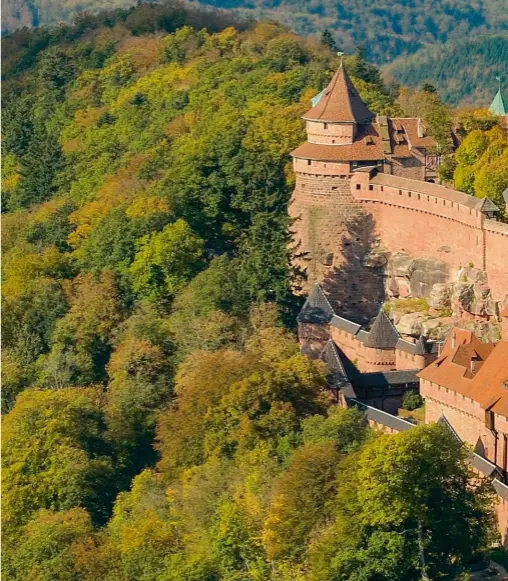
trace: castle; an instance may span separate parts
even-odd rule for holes
[[[309,140],[292,152],[296,183],[289,211],[293,221],[297,264],[307,272],[309,295],[298,318],[298,332],[302,351],[313,357],[320,357],[328,363],[330,390],[338,404],[363,408],[369,423],[390,432],[411,429],[412,424],[395,415],[406,390],[419,390],[426,403],[425,422],[439,421],[474,449],[470,461],[475,470],[491,478],[498,497],[498,519],[504,543],[508,546],[508,225],[497,221],[498,207],[487,198],[478,199],[436,183],[435,143],[420,119],[391,119],[373,114],[361,100],[342,64],[327,88],[314,99],[312,108],[304,115]],[[483,321],[502,321],[502,341],[482,343],[469,330],[453,328],[444,343],[430,342],[422,336],[402,336],[380,308],[386,297],[431,297],[448,296],[456,316]]]
[[[475,306],[474,316],[496,317],[508,291],[508,270],[505,265],[508,252],[508,225],[495,220],[499,209],[488,198],[478,199],[430,181],[435,179],[435,168],[439,160],[427,150],[436,144],[426,133],[423,122],[418,119],[390,119],[374,115],[361,100],[342,64],[328,86],[314,101],[314,106],[302,117],[306,120],[308,140],[292,152],[296,183],[289,211],[292,218],[298,265],[306,270],[309,290],[314,282],[319,281],[335,311],[357,322],[366,322],[375,316],[388,291],[393,296],[429,296],[434,284],[445,284],[456,280],[458,271],[469,265],[484,273],[482,303]],[[400,255],[419,260],[422,266],[409,290],[399,285],[400,277],[392,276],[391,258]]]

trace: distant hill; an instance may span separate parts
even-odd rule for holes
[[[204,0],[200,3],[221,8],[241,10],[242,14],[256,18],[271,18],[285,24],[300,34],[318,34],[329,28],[341,51],[352,52],[357,45],[364,45],[368,59],[378,64],[387,63],[401,56],[415,53],[420,49],[435,43],[460,42],[464,39],[484,33],[501,32],[508,28],[508,13],[505,0],[473,0],[467,3],[462,0],[396,0],[350,0],[346,1],[326,0]],[[91,11],[133,5],[133,0],[5,0],[3,4],[2,31],[11,31],[19,27],[68,21],[77,12],[85,10]]]
[[[403,85],[417,87],[429,82],[439,89],[440,96],[446,101],[452,104],[483,106],[489,105],[497,89],[496,76],[500,76],[504,85],[508,87],[508,33],[498,35],[474,37],[456,44],[452,43],[425,48],[408,57],[400,57],[384,68],[384,72],[392,76]]]

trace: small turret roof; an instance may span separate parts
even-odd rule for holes
[[[489,112],[493,114],[493,115],[502,116],[508,115],[508,108],[505,103],[505,101],[500,88],[499,88],[489,108]]]
[[[499,208],[497,206],[490,198],[486,197],[482,198],[482,199],[478,209],[483,212],[499,212]]]
[[[315,283],[298,316],[297,317],[297,321],[303,323],[328,323],[335,313],[323,290],[319,284]]]
[[[372,326],[368,336],[364,341],[364,345],[367,347],[381,349],[394,349],[400,337],[400,335],[393,324],[382,309],[381,309]]]
[[[371,121],[374,115],[360,98],[342,63],[341,64],[328,86],[318,95],[313,100],[313,107],[302,117],[307,120],[316,120],[330,122],[354,122],[359,123]]]

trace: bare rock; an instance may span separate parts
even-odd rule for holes
[[[461,282],[453,283],[451,298],[451,305],[454,312],[460,314],[463,312],[471,312],[471,307],[474,300],[474,291],[472,283]]]
[[[429,306],[437,310],[441,310],[445,308],[450,306],[450,300],[452,289],[452,285],[445,283],[438,283],[433,285],[430,293],[429,300]]]
[[[472,267],[463,267],[460,272],[459,277],[459,281],[466,282],[471,282],[476,284],[480,284],[487,285],[487,273],[480,269]]]
[[[410,275],[410,285],[412,297],[429,297],[432,289],[435,284],[446,283],[448,279],[448,267],[443,261],[431,259],[420,258],[414,260],[412,267],[412,271]]]
[[[406,253],[401,252],[397,252],[392,254],[389,261],[390,272],[392,276],[399,277],[405,277],[409,278],[412,272],[412,267],[415,260],[412,256]]]
[[[423,321],[421,327],[422,329],[421,334],[426,337],[430,337],[431,333],[436,331],[440,326],[440,321],[437,319],[428,319],[430,320]]]
[[[399,332],[404,335],[410,335],[419,336],[422,334],[422,330],[423,322],[427,320],[428,316],[421,313],[409,313],[401,316],[396,327]]]

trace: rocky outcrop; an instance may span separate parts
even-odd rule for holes
[[[490,339],[499,335],[498,322],[502,303],[493,300],[486,272],[472,266],[464,267],[452,273],[443,261],[425,258],[416,258],[407,253],[399,252],[390,255],[385,270],[385,287],[387,296],[391,299],[426,299],[429,311],[409,313],[404,308],[396,309],[391,313],[398,329],[401,334],[417,336],[421,333],[430,340],[445,340],[451,325],[460,325],[461,321],[472,325],[476,334]]]
[[[438,311],[442,311],[450,306],[450,299],[452,290],[451,288],[452,284],[442,283],[435,283],[432,288],[429,297],[429,306],[434,309]]]
[[[421,313],[416,312],[407,314],[401,316],[396,325],[397,330],[403,335],[409,335],[419,337],[422,333],[423,324],[429,317]]]

